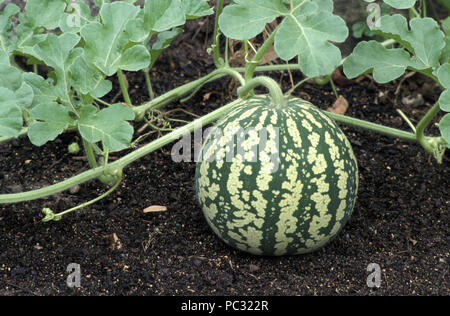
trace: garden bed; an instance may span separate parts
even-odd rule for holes
[[[170,157],[171,144],[147,156],[125,169],[124,180],[117,191],[105,199],[85,209],[66,216],[60,222],[42,223],[41,208],[46,207],[63,210],[93,198],[105,190],[100,181],[92,181],[74,190],[37,201],[0,206],[0,295],[316,295],[339,295],[366,294],[409,295],[450,294],[449,279],[449,213],[450,163],[447,157],[440,166],[417,145],[344,126],[344,130],[354,149],[360,172],[359,194],[352,218],[335,240],[319,251],[306,255],[282,257],[258,257],[231,249],[216,237],[208,226],[196,201],[194,183],[195,163],[174,163]],[[67,146],[78,138],[75,133],[66,133],[57,140],[37,149],[25,137],[0,146],[0,192],[6,193],[20,192],[52,184],[89,169],[87,161],[67,152]],[[406,130],[408,126],[395,111],[400,107],[413,121],[420,118],[435,100],[423,84],[424,78],[417,75],[403,82],[400,94],[396,95],[397,85],[375,85],[368,76],[337,89],[350,102],[348,115]],[[198,25],[196,21],[189,24],[186,32],[159,60],[151,74],[155,92],[159,94],[193,80],[214,69],[212,58],[205,53],[205,28],[196,34]],[[205,85],[192,99],[184,103],[173,103],[164,109],[182,108],[198,115],[206,114],[235,98],[230,92],[235,90],[230,78]],[[308,83],[293,93],[326,110],[336,99],[330,87]],[[127,75],[134,104],[148,100],[144,77],[138,73]],[[72,262],[81,266],[81,287],[73,289],[66,286],[67,267]],[[367,267],[371,262],[381,266],[381,286],[375,289],[367,286]],[[402,107],[401,98],[418,92],[425,95],[425,105]],[[288,73],[272,72],[271,77],[281,81],[285,89],[291,88]],[[110,102],[122,101],[117,81],[115,88],[105,99]],[[153,205],[167,206],[167,211],[156,213],[143,213],[144,209]],[[179,111],[177,118],[192,119],[189,115]],[[298,81],[302,76],[294,71],[294,78]]]

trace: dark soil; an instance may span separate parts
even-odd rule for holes
[[[417,145],[351,128],[343,127],[354,149],[360,167],[360,185],[358,199],[352,218],[337,238],[323,249],[308,255],[284,257],[257,257],[231,249],[219,240],[209,228],[195,199],[194,179],[195,163],[174,163],[170,156],[171,144],[147,156],[125,169],[125,180],[116,192],[106,199],[55,223],[41,223],[43,206],[61,211],[93,198],[106,190],[98,180],[80,186],[78,190],[31,202],[0,206],[0,295],[319,295],[450,295],[449,207],[450,165],[448,157],[440,166]],[[64,134],[56,141],[39,148],[33,147],[26,137],[0,146],[0,193],[10,193],[33,189],[55,183],[88,169],[87,162],[67,152],[67,145],[79,138],[74,134]],[[417,75],[404,81],[398,95],[394,94],[399,84],[377,86],[367,77],[358,82],[340,86],[338,90],[350,103],[348,115],[407,130],[408,126],[395,111],[400,107],[415,123],[436,98],[422,77]],[[199,24],[189,23],[185,33],[169,51],[163,54],[152,74],[154,88],[158,95],[213,70],[212,60],[205,52],[208,31],[205,26],[196,34]],[[200,116],[234,99],[235,83],[224,79],[204,86],[189,102],[170,104],[166,109],[182,108]],[[294,93],[324,109],[330,107],[335,98],[329,87],[308,84]],[[133,101],[138,104],[148,99],[143,75],[127,74]],[[66,285],[67,267],[72,262],[81,266],[81,288],[73,289]],[[381,287],[372,288],[367,285],[369,263],[377,263],[381,268]],[[421,92],[426,104],[406,107],[401,104],[401,97]],[[169,209],[165,212],[144,214],[143,210],[150,205],[163,205]],[[271,73],[272,77],[280,81],[286,89],[290,88],[289,74]],[[121,101],[117,88],[106,99]],[[301,75],[294,73],[294,80],[301,80]],[[186,113],[178,118],[191,119]]]

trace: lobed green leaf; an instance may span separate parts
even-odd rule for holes
[[[440,59],[441,64],[446,64],[444,63],[450,62],[450,17],[445,18],[447,19],[441,21],[441,24],[445,34],[446,34],[445,41],[445,46],[442,52],[441,61]]]
[[[81,34],[85,42],[85,48],[86,58],[102,71],[106,76],[112,76],[120,69],[132,71],[136,71],[148,67],[150,60],[150,55],[147,49],[142,45],[138,45],[132,46],[130,35],[126,30],[127,24],[137,16],[139,12],[139,8],[125,2],[103,3],[100,12],[101,22],[93,22],[84,26],[81,30]]]
[[[28,127],[28,136],[32,144],[36,146],[41,146],[50,141],[52,141],[72,124],[73,124],[73,120],[70,115],[68,108],[58,103],[53,102],[51,103],[42,103],[33,108],[30,114],[31,119],[36,120]]]
[[[186,19],[194,19],[210,15],[214,13],[214,10],[209,6],[208,1],[209,0],[182,0],[182,2],[184,13],[186,17]]]
[[[10,65],[10,62],[8,53],[4,51],[0,51],[0,64]]]
[[[349,78],[354,78],[364,73],[373,72],[374,80],[379,83],[386,83],[402,76],[407,68],[411,63],[410,55],[404,49],[388,49],[376,41],[370,41],[368,42],[360,42],[355,48],[353,52],[346,60],[343,65],[345,75]]]
[[[14,49],[14,53],[27,56],[33,54],[31,53],[33,46],[45,39],[45,29],[51,30],[57,28],[60,20],[64,14],[65,9],[67,4],[65,0],[27,0],[24,13],[19,14],[19,24],[16,29],[17,37],[13,38]]]
[[[0,65],[0,87],[5,88],[13,93],[15,97],[15,101],[21,110],[32,107],[33,95],[33,91],[31,87],[24,81],[23,74],[15,67],[13,67],[5,63]]]
[[[439,124],[439,128],[441,133],[441,135],[447,143],[448,144],[448,148],[450,148],[450,113],[448,114],[446,114],[441,120]]]
[[[113,104],[113,105],[100,111],[95,107],[91,105],[86,105],[82,106],[79,113],[81,118],[78,121],[78,128],[82,137],[91,143],[102,142],[104,148],[112,152],[123,150],[129,146],[134,132],[133,128],[126,120],[134,120],[135,117],[134,112],[131,108],[120,104]]]
[[[439,102],[440,106],[440,107],[443,111],[450,112],[450,63],[447,63],[443,65],[435,72],[435,74],[443,88],[446,89],[441,95],[438,102]]]
[[[384,0],[384,2],[394,8],[399,9],[407,9],[411,8],[415,5],[416,1],[417,0]]]
[[[24,73],[23,77],[25,82],[31,87],[33,92],[33,96],[32,107],[36,106],[43,103],[48,103],[55,102],[63,96],[64,96],[64,91],[61,86],[54,86],[51,79],[47,79],[47,80],[40,76],[31,72],[27,72],[29,73]]]
[[[185,24],[186,20],[183,4],[182,0],[146,0],[144,8],[144,26],[145,30],[149,33],[160,32],[165,31],[178,26]]]
[[[20,10],[19,7],[14,4],[8,4],[0,13],[0,52],[4,52],[8,57],[14,48],[10,40],[12,23],[11,25],[11,17],[15,16]]]
[[[260,1],[254,0],[236,0],[233,5],[226,6],[219,20],[219,25],[223,33],[228,37],[239,40],[247,40],[254,37],[263,31],[266,24],[278,17],[285,17],[278,29],[275,38],[275,50],[280,58],[284,60],[289,60],[298,55],[300,68],[307,76],[314,77],[330,74],[337,66],[341,60],[341,54],[339,50],[332,42],[344,42],[348,35],[348,30],[343,19],[333,14],[333,0],[294,0],[287,2],[280,0],[264,0]]]
[[[380,27],[374,30],[386,37],[394,39],[416,56],[418,62],[416,65],[417,69],[421,70],[426,69],[436,69],[441,64],[439,62],[442,50],[445,45],[444,35],[436,21],[430,18],[415,18],[410,21],[410,30],[408,27],[408,22],[404,16],[397,14],[391,16],[387,15],[382,17],[380,23]]]
[[[67,4],[65,0],[27,0],[25,8],[25,15],[29,23],[36,27],[43,27],[47,29],[53,29],[57,28],[60,20],[64,13]]]
[[[22,110],[18,104],[16,96],[14,92],[4,87],[0,87],[0,137],[18,137],[19,133],[23,126]]]
[[[55,86],[57,95],[63,102],[70,103],[71,97],[71,90],[70,92],[71,85],[69,73],[69,68],[73,62],[77,55],[81,54],[81,50],[74,50],[75,46],[79,43],[80,37],[73,33],[65,33],[59,36],[51,33],[46,36],[46,39],[34,46],[32,52],[33,56],[43,61],[48,66],[52,67],[54,71],[54,76],[56,80]]]
[[[103,97],[112,90],[112,81],[106,80],[104,74],[97,68],[93,64],[88,61],[84,52],[82,52],[74,61],[69,68],[71,83],[72,87],[77,91],[85,95],[89,94],[94,97],[99,98]]]
[[[281,0],[236,0],[235,3],[225,7],[219,19],[219,25],[221,30],[227,37],[239,40],[248,40],[260,34],[264,29],[266,24],[272,22],[276,17],[288,15],[290,12]]]

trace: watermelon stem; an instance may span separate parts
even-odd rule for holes
[[[214,63],[216,67],[216,68],[220,68],[227,64],[228,62],[228,58],[225,59],[225,62],[220,56],[220,43],[219,38],[220,40],[219,18],[222,13],[224,5],[224,0],[218,0],[217,5],[215,22],[214,31],[214,42],[212,46],[214,55],[213,54]],[[226,44],[226,50],[227,48],[228,44],[227,46]]]
[[[238,94],[240,98],[245,99],[252,96],[252,90],[258,86],[263,86],[268,89],[273,102],[277,108],[282,108],[286,106],[286,100],[284,95],[281,89],[276,81],[269,77],[262,76],[251,79],[242,87],[238,89]]]
[[[129,95],[126,81],[122,70],[120,69],[118,69],[117,75],[124,100],[126,104],[131,106],[132,104],[131,99]]]
[[[421,120],[417,125],[415,135],[416,133],[417,140],[427,152],[431,154],[434,152],[435,146],[434,144],[429,142],[429,138],[427,138],[424,134],[424,132],[427,127],[431,122],[434,117],[439,113],[440,109],[440,104],[436,103],[427,113]]]
[[[242,86],[245,82],[244,79],[240,73],[234,69],[226,67],[222,67],[210,73],[203,77],[196,80],[183,85],[171,90],[166,93],[154,98],[154,99],[141,105],[133,107],[136,117],[135,121],[139,122],[143,120],[145,114],[149,111],[154,110],[160,108],[176,99],[178,99],[208,82],[221,78],[228,75],[232,76],[239,81]]]
[[[419,142],[415,134],[405,131],[366,121],[335,113],[327,111],[322,112],[336,121],[344,124],[372,131],[381,134],[392,137],[398,138],[409,141],[414,142]]]
[[[250,81],[253,77],[255,71],[264,56],[269,49],[273,44],[275,40],[275,36],[277,32],[278,28],[272,32],[259,49],[253,58],[249,63],[247,63],[245,71],[245,78],[246,82]]]

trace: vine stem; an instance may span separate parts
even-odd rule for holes
[[[339,114],[327,111],[322,110],[322,112],[336,121],[347,125],[364,129],[379,133],[388,136],[402,139],[407,141],[416,142],[418,141],[415,134],[397,129],[362,120]]]
[[[83,144],[88,162],[92,170],[98,167],[98,165],[94,150],[93,149],[93,144],[83,139]],[[111,176],[101,175],[98,178],[102,183],[107,184],[111,182]]]
[[[421,18],[421,16],[419,12],[418,12],[414,6],[410,8],[410,10],[415,17],[417,18]]]
[[[120,68],[117,73],[120,86],[126,105],[127,104],[131,106],[132,104],[128,91],[125,80],[125,77],[122,70]]]
[[[254,73],[260,62],[270,47],[273,45],[278,28],[277,30],[276,28],[264,42],[263,44],[257,52],[252,60],[246,65],[245,78],[246,82],[250,81],[253,77]]]
[[[239,81],[241,85],[245,83],[244,79],[239,72],[232,68],[222,67],[201,78],[181,86],[155,98],[149,102],[143,104],[139,106],[134,107],[135,114],[138,120],[142,120],[144,115],[147,111],[157,109],[188,93],[193,90],[212,80],[218,79],[227,75],[231,75],[232,76]]]
[[[231,75],[236,79],[238,80],[241,86],[245,85],[245,82],[242,76],[232,68],[223,67],[222,69],[227,72]],[[216,79],[217,78],[211,78],[211,79],[204,82],[200,86],[196,87],[194,91],[188,96],[180,100],[183,103],[187,101],[193,97],[202,87],[205,84]]]
[[[246,99],[254,88],[258,86],[263,86],[268,89],[272,99],[272,102],[277,106],[275,107],[281,108],[285,107],[286,103],[286,99],[281,89],[276,81],[269,77],[262,76],[251,79],[242,87],[238,89],[238,94],[241,98]]]
[[[397,109],[397,111],[399,114],[409,126],[413,131],[415,134],[416,132],[416,128],[409,118],[399,109]]]
[[[434,150],[434,147],[427,141],[427,137],[423,134],[426,128],[431,122],[434,117],[438,114],[440,110],[440,106],[437,102],[427,113],[421,120],[418,124],[416,128],[416,136],[417,140],[422,146],[426,151],[428,153],[432,154]]]
[[[200,128],[218,119],[240,103],[242,102],[242,99],[238,99],[194,121],[163,136],[110,164],[108,170],[121,170],[130,164],[148,154],[178,139],[183,136],[188,134],[195,130]],[[39,189],[26,192],[0,195],[0,204],[4,204],[15,203],[34,200],[53,195],[71,188],[76,185],[95,179],[104,174],[105,170],[103,166],[89,170],[59,183]]]
[[[87,202],[81,204],[77,206],[62,212],[56,214],[53,216],[59,220],[60,220],[62,216],[67,214],[78,210],[93,204],[105,198],[112,193],[117,189],[121,182],[122,178],[120,177],[115,183],[108,191],[97,197]]]
[[[221,60],[220,55],[220,45],[219,41],[220,35],[219,22],[219,18],[223,10],[224,2],[224,0],[219,0],[217,4],[216,16],[215,20],[213,45],[214,61],[216,68],[219,68],[223,66],[223,60]],[[227,59],[226,62],[228,61]]]
[[[153,100],[154,98],[154,93],[151,82],[150,73],[150,68],[147,68],[143,70],[144,76],[145,76],[146,84],[149,95],[150,100]]]
[[[93,98],[95,101],[100,103],[108,107],[112,106],[111,105],[111,104],[98,98]]]
[[[98,167],[98,164],[96,159],[95,154],[91,145],[91,143],[90,143],[83,138],[83,143],[87,159],[91,168],[93,169]]]
[[[424,18],[427,17],[427,7],[426,2],[425,0],[421,0],[421,2],[422,14]]]
[[[291,96],[292,93],[299,87],[308,81],[312,79],[313,78],[308,77],[306,78],[305,78],[293,86],[285,95],[287,96]]]
[[[327,76],[329,77],[329,81],[331,86],[337,100],[339,98],[339,94],[338,94],[336,86],[331,75]]]

